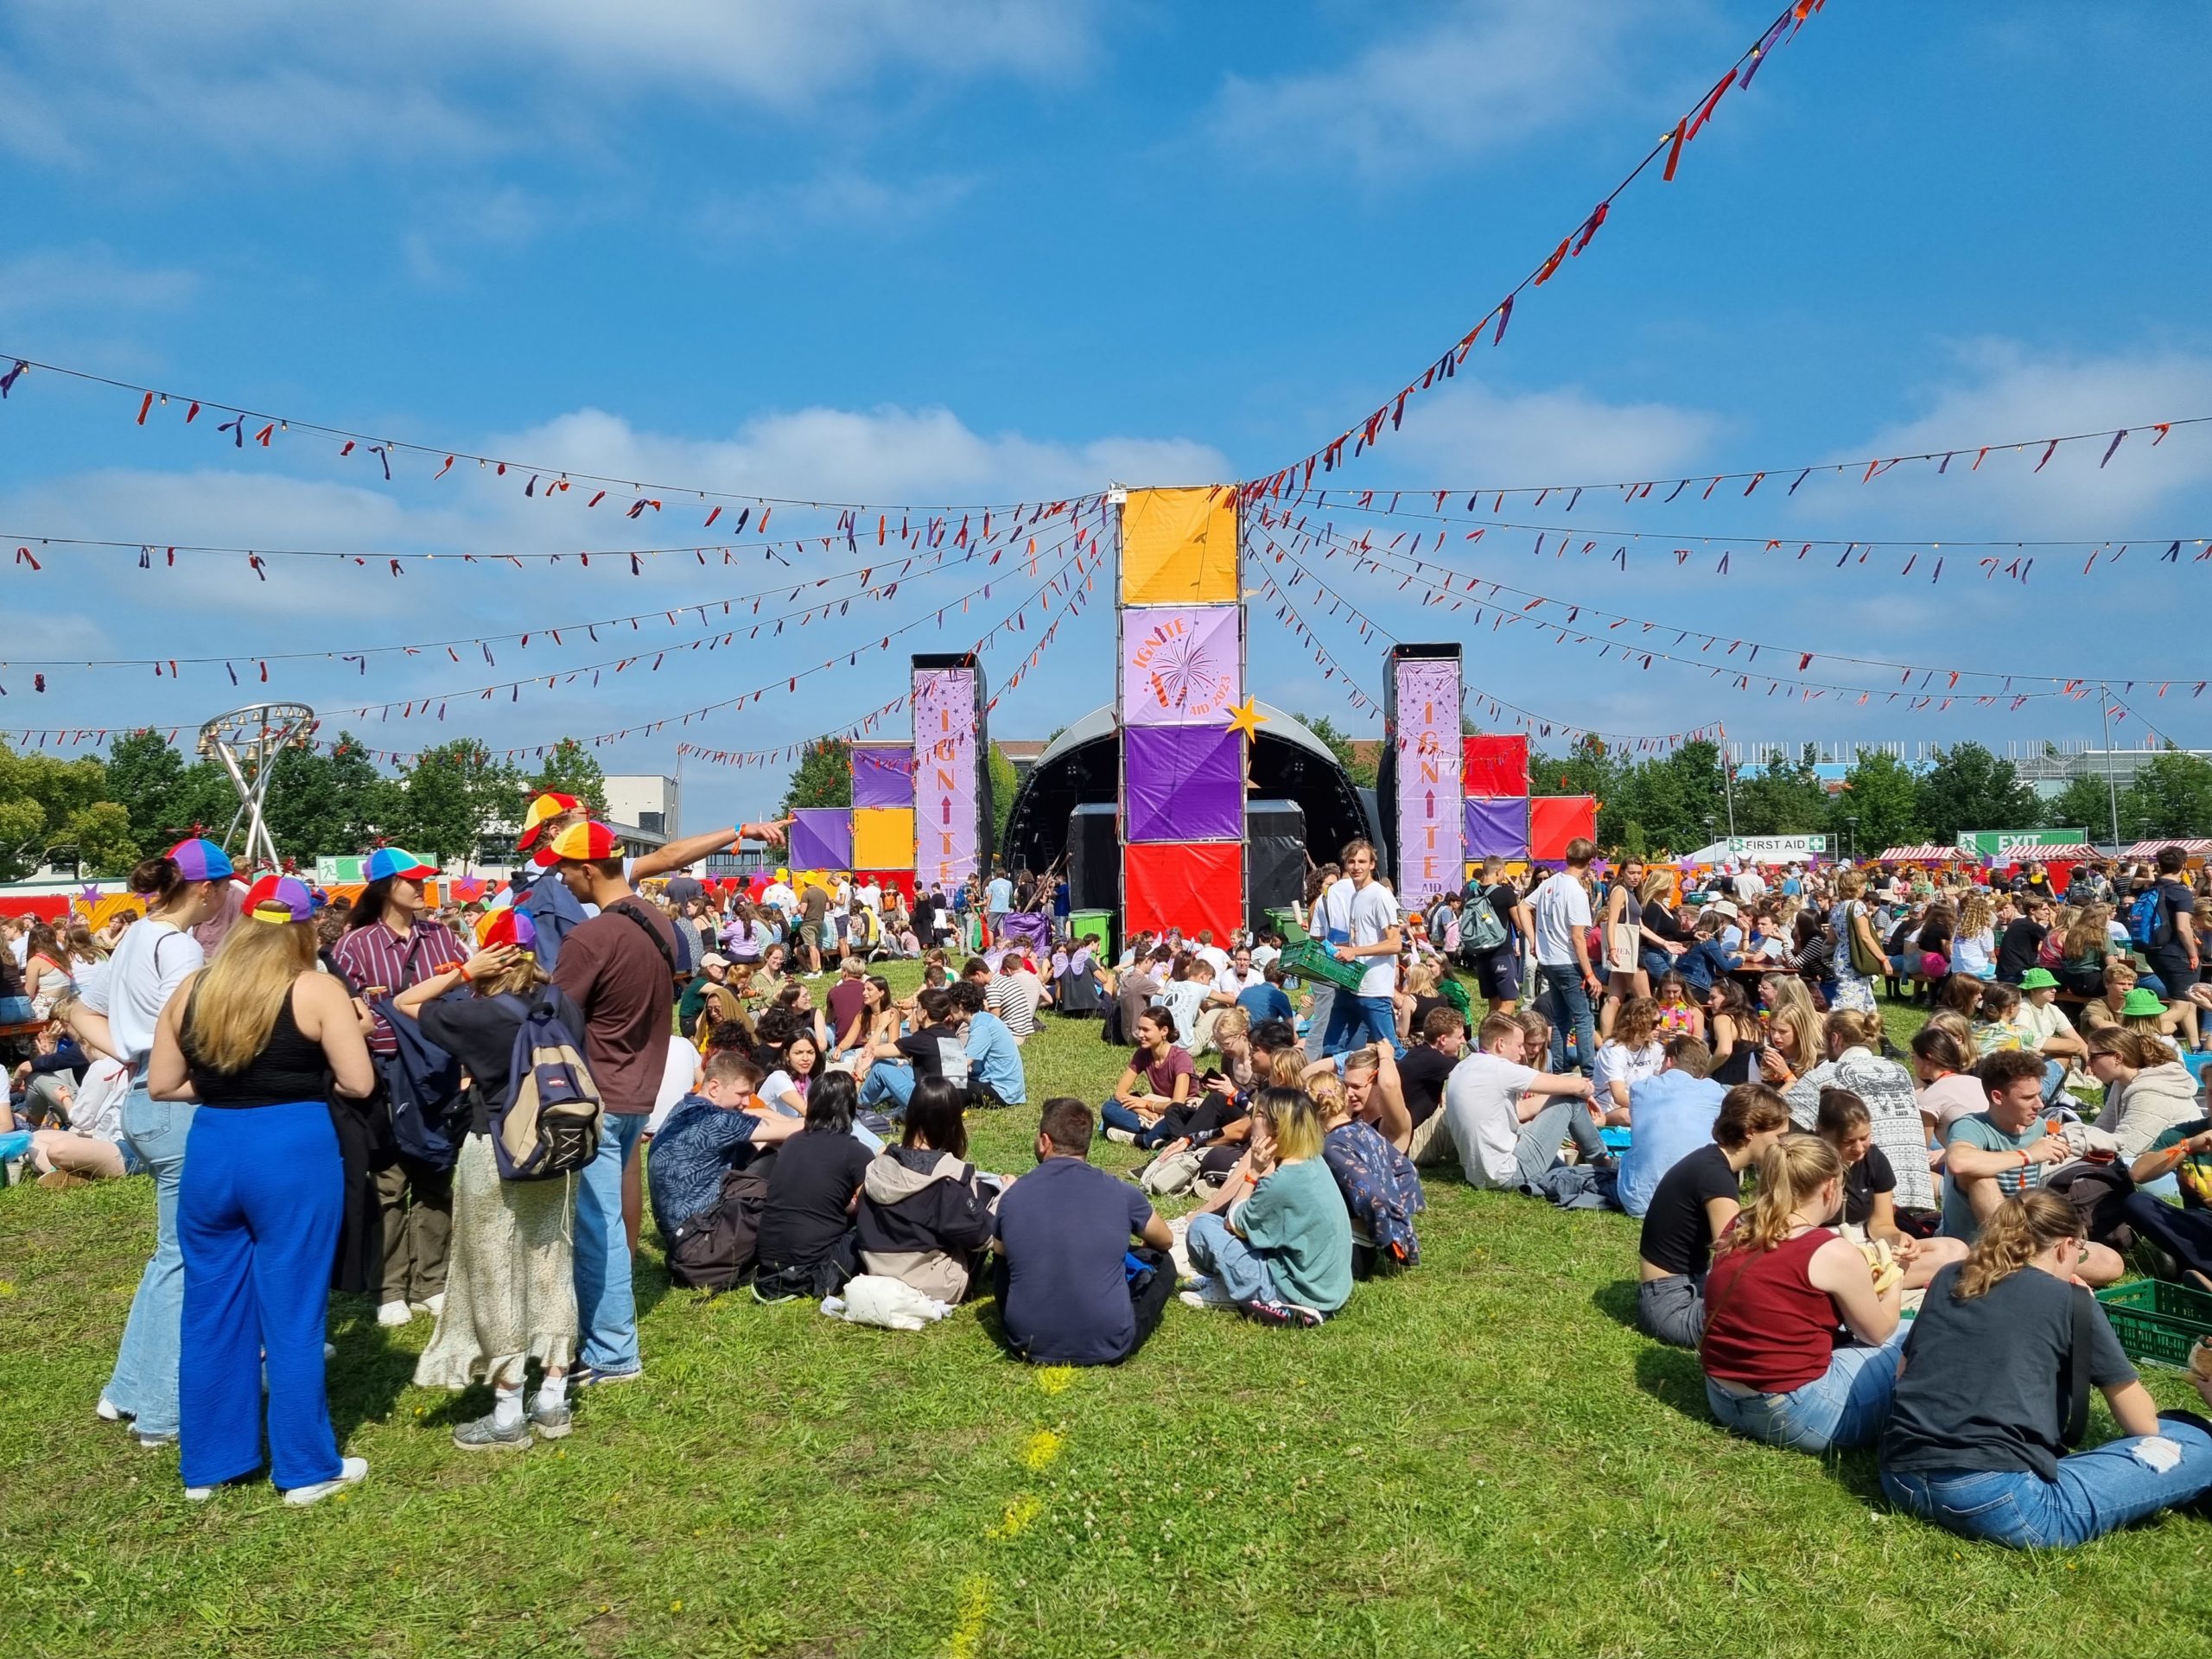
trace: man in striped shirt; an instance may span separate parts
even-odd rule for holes
[[[1036,1010],[1048,993],[1026,954],[1019,949],[1009,950],[1001,959],[998,971],[987,982],[984,1008],[1002,1020],[1017,1044],[1024,1043],[1037,1032]]]

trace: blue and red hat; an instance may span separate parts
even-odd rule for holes
[[[241,906],[241,916],[255,920],[278,923],[311,921],[315,909],[315,895],[306,884],[293,877],[266,874],[255,882],[245,894]]]
[[[383,847],[372,853],[365,862],[365,878],[371,882],[393,877],[418,880],[441,874],[437,868],[398,848]]]
[[[166,855],[178,864],[181,878],[188,882],[230,880],[235,873],[232,861],[220,846],[202,837],[192,837],[180,842],[168,850]]]

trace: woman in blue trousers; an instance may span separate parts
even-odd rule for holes
[[[180,1368],[181,1471],[188,1497],[197,1499],[262,1467],[264,1372],[270,1472],[289,1503],[307,1504],[366,1475],[364,1459],[340,1458],[328,1413],[324,1376],[324,1334],[329,1274],[342,1211],[342,1167],[328,1104],[330,1090],[359,1099],[376,1082],[362,1030],[341,981],[317,970],[311,895],[294,879],[264,878],[210,966],[186,980],[162,1013],[148,1073],[154,1097],[196,1101],[176,1203],[184,1287]]]

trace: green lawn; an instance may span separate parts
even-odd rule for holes
[[[0,1192],[0,1651],[12,1654],[870,1655],[1773,1654],[2204,1653],[2202,1520],[2171,1518],[2066,1555],[2031,1558],[1961,1543],[1885,1509],[1869,1456],[1824,1463],[1729,1439],[1707,1421],[1695,1358],[1647,1343],[1631,1327],[1635,1224],[1618,1216],[1569,1213],[1433,1179],[1418,1271],[1359,1289],[1344,1314],[1314,1332],[1271,1331],[1179,1306],[1134,1364],[1096,1373],[1037,1372],[1000,1357],[985,1302],[918,1336],[845,1327],[811,1310],[671,1293],[652,1244],[639,1266],[647,1380],[585,1397],[572,1438],[519,1457],[464,1458],[447,1440],[452,1422],[486,1406],[408,1385],[427,1321],[387,1334],[354,1302],[334,1314],[334,1406],[342,1445],[372,1464],[365,1484],[309,1511],[285,1510],[265,1486],[187,1504],[170,1452],[143,1452],[92,1414],[152,1230],[145,1185]],[[1033,1043],[1031,1095],[1103,1095],[1119,1060],[1077,1022]],[[1034,1109],[976,1121],[974,1156],[988,1168],[1026,1167]],[[2194,1400],[2170,1373],[2152,1382],[2164,1402]]]

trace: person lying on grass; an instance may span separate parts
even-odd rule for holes
[[[1684,1349],[1698,1347],[1705,1321],[1704,1289],[1713,1245],[1734,1221],[1740,1210],[1742,1172],[1789,1128],[1789,1107],[1780,1093],[1764,1084],[1739,1084],[1725,1094],[1711,1131],[1712,1142],[1679,1159],[1660,1180],[1644,1217],[1640,1241],[1637,1324],[1647,1336]]]
[[[1717,1422],[1747,1437],[1815,1455],[1873,1444],[1886,1420],[1896,1382],[1897,1351],[1909,1328],[1900,1326],[1903,1272],[1888,1263],[1878,1282],[1866,1254],[1826,1224],[1842,1206],[1845,1166],[1834,1145],[1816,1136],[1793,1132],[1760,1154],[1753,1201],[1718,1242],[1707,1285],[1700,1353],[1709,1406]],[[1839,1323],[1866,1346],[1838,1346]]]
[[[1895,1261],[1904,1268],[1903,1287],[1906,1291],[1925,1287],[1940,1267],[1965,1258],[1966,1248],[1960,1241],[1941,1237],[1922,1240],[1903,1232],[1897,1224],[1894,1197],[1898,1180],[1886,1153],[1873,1142],[1872,1115],[1865,1101],[1849,1090],[1832,1087],[1821,1090],[1815,1131],[1836,1150],[1845,1166],[1841,1223],[1863,1229],[1869,1240],[1887,1244]]]
[[[1345,1205],[1325,1161],[1322,1122],[1311,1096],[1299,1090],[1271,1087],[1261,1091],[1253,1104],[1254,1160],[1268,1164],[1267,1173],[1252,1180],[1249,1197],[1231,1200],[1226,1214],[1204,1210],[1193,1217],[1185,1238],[1192,1262],[1201,1272],[1184,1297],[1192,1306],[1234,1308],[1259,1321],[1276,1325],[1317,1325],[1343,1306],[1351,1293],[1351,1229]]]
[[[1987,1217],[1965,1261],[1939,1273],[1913,1322],[1880,1450],[1883,1491],[1897,1507],[1963,1536],[2012,1548],[2069,1548],[2164,1510],[2193,1503],[2212,1487],[2212,1436],[2203,1418],[2184,1412],[2160,1414],[2112,1333],[2105,1313],[2078,1277],[2088,1249],[2077,1210],[2056,1194],[2033,1190],[2005,1199]],[[2087,1387],[2102,1391],[2123,1438],[2068,1456],[2087,1426]],[[2190,1380],[2212,1408],[2212,1373],[2192,1363]]]

